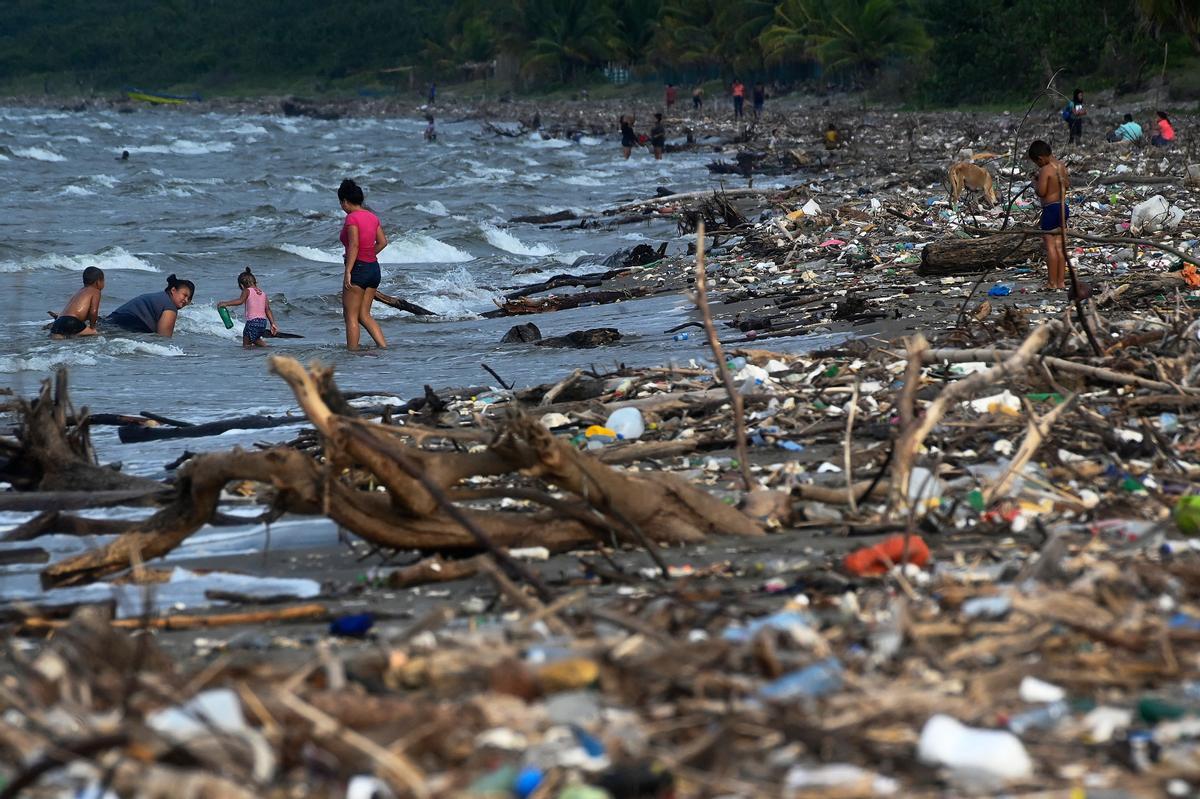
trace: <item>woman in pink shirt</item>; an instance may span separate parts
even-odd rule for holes
[[[1166,112],[1158,111],[1157,113],[1158,119],[1157,123],[1158,133],[1152,137],[1152,144],[1158,146],[1169,146],[1173,141],[1175,137],[1175,133]]]
[[[379,348],[386,348],[387,344],[381,329],[369,312],[382,278],[377,256],[389,243],[376,215],[365,208],[363,191],[353,180],[345,179],[337,190],[340,206],[347,215],[339,239],[345,247],[344,272],[342,299],[346,330],[347,348],[352,351],[359,350],[360,326],[365,329]]]

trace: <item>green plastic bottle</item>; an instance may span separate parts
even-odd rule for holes
[[[229,329],[233,328],[234,323],[227,308],[223,306],[218,308],[218,312],[226,328]]]

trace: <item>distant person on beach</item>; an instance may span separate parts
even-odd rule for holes
[[[1065,227],[1070,215],[1066,194],[1069,184],[1066,166],[1054,157],[1049,144],[1042,140],[1035,140],[1029,147],[1027,155],[1038,167],[1035,186],[1037,195],[1043,204],[1039,228],[1045,232],[1043,236],[1048,268],[1048,287],[1053,290],[1065,289],[1066,259],[1060,229]]]
[[[263,339],[269,327],[272,337],[279,332],[269,305],[269,299],[264,291],[258,287],[256,278],[248,266],[238,277],[237,283],[242,292],[238,299],[218,302],[217,308],[245,305],[246,308],[242,342],[244,348],[268,346]]]
[[[1068,125],[1069,137],[1068,144],[1081,144],[1081,135],[1084,117],[1086,117],[1087,113],[1082,90],[1076,88],[1071,99],[1062,110],[1062,116]]]
[[[1156,146],[1168,146],[1175,140],[1175,132],[1167,114],[1162,111],[1156,111],[1158,119],[1156,125],[1159,132],[1152,137],[1151,143]]]
[[[703,91],[700,86],[696,86],[693,90],[692,95],[693,108],[694,112],[701,112],[703,105]]]
[[[824,135],[824,145],[826,150],[834,150],[840,148],[842,142],[840,134],[834,123],[830,122],[827,126]]]
[[[631,155],[633,147],[637,145],[638,141],[638,137],[633,127],[634,117],[632,116],[621,115],[619,119],[621,139],[621,144],[625,160],[629,159]]]
[[[668,83],[665,92],[665,106],[668,111],[673,108],[677,98],[677,89],[673,83]]]
[[[381,272],[377,256],[389,243],[376,214],[364,207],[365,193],[352,179],[342,180],[337,193],[340,206],[347,215],[339,237],[345,248],[342,300],[346,330],[347,350],[355,351],[359,350],[360,328],[365,328],[379,348],[386,348],[387,344],[381,329],[370,313],[371,305],[381,281]]]
[[[426,117],[427,124],[423,134],[425,142],[434,142],[437,138],[434,116],[429,113]]]
[[[97,335],[98,331],[96,328],[101,297],[105,284],[104,272],[97,267],[91,266],[85,269],[82,275],[83,287],[70,298],[61,312],[55,319],[50,328],[50,338],[55,339]]]
[[[662,113],[655,113],[655,124],[652,128],[650,134],[650,139],[655,159],[662,160],[663,154],[665,147],[665,137],[666,133]]]
[[[741,119],[745,117],[743,112],[745,88],[743,83],[739,80],[735,78],[731,89],[734,107],[734,119]]]
[[[765,87],[761,82],[755,84],[752,96],[754,119],[758,120],[764,108],[766,96]]]
[[[1134,121],[1133,116],[1129,113],[1125,114],[1123,123],[1119,126],[1106,137],[1106,140],[1110,142],[1137,142],[1141,140],[1143,135],[1143,131],[1140,125]]]
[[[150,292],[137,296],[119,307],[106,318],[106,322],[130,332],[145,333],[154,333],[166,337],[171,337],[174,331],[179,311],[192,302],[195,290],[194,282],[177,279],[173,273],[167,277],[167,287],[162,291]]]

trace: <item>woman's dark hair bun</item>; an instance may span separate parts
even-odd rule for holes
[[[341,183],[338,189],[337,195],[340,200],[356,205],[362,205],[364,201],[364,193],[361,187],[351,179],[344,179]]]
[[[178,281],[175,274],[173,273],[167,277],[167,284],[168,288],[175,288],[178,283]]]

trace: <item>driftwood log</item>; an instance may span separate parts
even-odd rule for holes
[[[507,316],[535,314],[569,309],[592,304],[607,304],[649,295],[652,289],[639,287],[623,290],[588,291],[564,295],[549,295],[543,299],[534,300],[527,298],[520,298],[496,303],[498,309],[481,314],[486,318],[495,318]]]
[[[1019,236],[1000,236],[975,239],[947,238],[931,242],[922,250],[921,263],[917,270],[917,275],[930,276],[976,273],[1016,265],[1040,256],[1042,244],[1039,236],[1028,234]]]
[[[380,292],[377,289],[375,296],[376,300],[391,307],[419,316],[429,316],[436,315],[432,311],[409,301]]]
[[[231,481],[251,480],[273,487],[272,508],[297,514],[326,516],[368,542],[384,548],[435,551],[476,551],[480,543],[442,507],[426,485],[400,466],[401,459],[418,464],[425,479],[453,498],[460,512],[499,547],[540,545],[558,551],[594,543],[599,536],[632,542],[646,538],[669,543],[697,542],[712,534],[762,535],[761,527],[743,513],[679,477],[668,473],[617,471],[552,434],[534,420],[516,412],[501,421],[488,447],[473,451],[428,451],[403,440],[413,436],[406,429],[338,414],[335,389],[326,369],[306,369],[293,359],[274,356],[270,367],[287,381],[324,442],[323,459],[284,446],[258,452],[235,451],[195,456],[179,469],[174,502],[147,519],[133,524],[110,544],[51,565],[41,572],[43,585],[50,587],[88,582],[129,568],[137,559],[148,560],[166,554],[212,518],[224,487]],[[478,509],[479,502],[505,495],[506,489],[478,490],[458,485],[468,477],[517,474],[553,485],[561,497],[552,497],[548,487],[511,489],[512,496],[543,506],[537,511]]]

